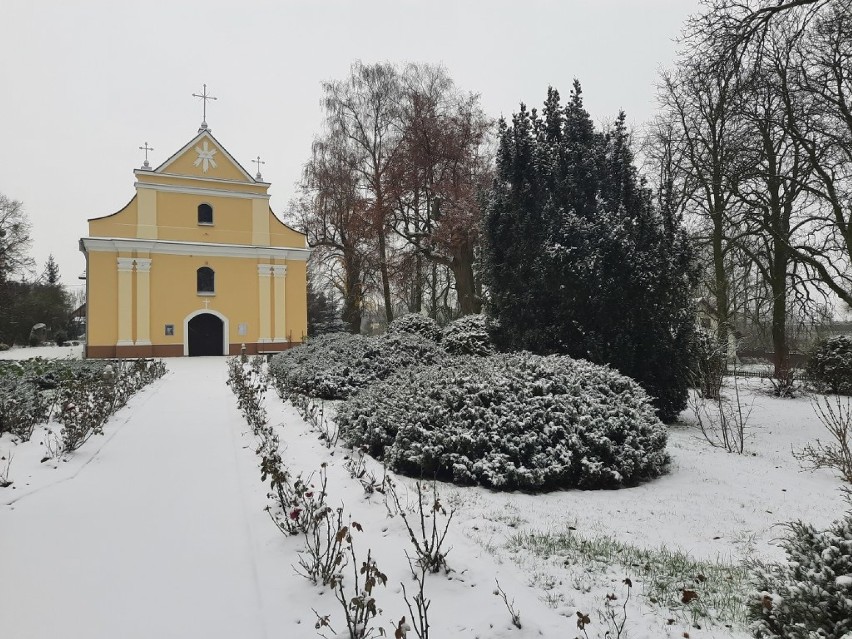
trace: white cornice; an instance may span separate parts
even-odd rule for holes
[[[310,249],[304,248],[278,247],[186,242],[163,240],[150,240],[131,238],[93,238],[89,237],[80,239],[81,250],[85,253],[92,252],[147,251],[153,254],[191,255],[245,258],[281,259],[299,261],[306,261],[311,253]]]
[[[254,193],[196,187],[170,185],[151,182],[135,182],[134,185],[137,190],[144,189],[210,196],[239,198],[244,199],[264,199],[269,200],[271,196],[266,193]]]
[[[168,178],[206,182],[219,183],[229,185],[238,185],[260,187],[269,187],[272,183],[258,181],[250,182],[228,179],[208,177],[200,177],[166,172],[156,173],[150,170],[144,169],[134,169],[134,175],[140,176],[160,176]]]

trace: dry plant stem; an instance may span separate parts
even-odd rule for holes
[[[374,630],[370,625],[372,621],[380,612],[376,605],[376,601],[372,594],[376,585],[386,585],[387,578],[378,568],[369,549],[366,558],[359,569],[355,551],[351,536],[351,531],[346,531],[344,535],[348,544],[348,548],[351,559],[354,579],[354,586],[351,593],[346,592],[343,575],[339,573],[332,579],[331,585],[335,592],[336,599],[343,608],[350,639],[366,639],[374,636]],[[353,521],[351,527],[357,530],[361,530],[360,525]],[[363,587],[360,578],[363,574]]]
[[[424,502],[424,488],[420,481],[416,483],[418,498],[419,536],[415,534],[414,530],[399,499],[395,484],[388,479],[387,483],[388,489],[394,500],[398,511],[405,525],[411,541],[415,549],[418,563],[425,566],[430,572],[435,573],[440,572],[441,568],[448,569],[446,558],[450,550],[443,550],[443,545],[455,511],[451,509],[448,515],[441,503],[436,484],[432,483],[432,503]],[[447,519],[441,532],[438,522],[438,514],[446,515]],[[427,525],[427,519],[431,520],[431,525]]]
[[[497,586],[499,596],[502,598],[510,614],[512,623],[516,628],[521,629],[522,625],[520,619],[520,611],[514,607],[514,598],[510,604],[507,595],[500,585],[498,580],[495,579]]]
[[[7,455],[7,459],[5,464],[0,471],[0,488],[5,488],[12,484],[13,482],[9,480],[10,467],[12,462],[13,454],[10,450]]]
[[[320,433],[320,439],[324,441],[326,448],[332,449],[337,445],[339,438],[339,431],[325,415],[324,405],[324,401],[320,400],[319,405],[315,400],[311,399],[306,396],[299,393],[290,393],[288,398],[290,402],[297,410],[302,417],[306,421],[312,426],[312,428]]]
[[[411,599],[409,597],[403,582],[402,585],[404,600],[411,616],[412,623],[416,636],[420,639],[428,639],[429,633],[428,610],[431,604],[431,600],[425,598],[424,592],[427,569],[421,564],[411,559],[406,551],[406,555],[411,570],[418,587],[417,591]],[[416,564],[419,570],[414,570]],[[414,606],[411,605],[413,600]]]
[[[812,404],[817,415],[831,437],[831,441],[826,444],[817,439],[814,445],[808,444],[800,453],[793,453],[797,460],[811,470],[822,469],[828,469],[839,472],[844,481],[852,484],[852,451],[850,447],[850,435],[852,435],[852,400],[847,397],[842,398],[838,395],[834,395],[832,400],[827,395],[820,400],[818,396],[813,399]]]
[[[608,628],[605,637],[615,639],[621,639],[623,635],[627,620],[627,608],[631,593],[632,583],[630,579],[626,578],[623,582],[627,588],[627,593],[621,608],[621,616],[617,615],[615,607],[612,603],[616,600],[615,595],[607,595],[605,606],[605,610],[601,614],[601,618]]]
[[[335,574],[339,573],[345,566],[347,562],[347,556],[345,550],[346,536],[349,530],[343,525],[344,511],[342,506],[334,511],[326,506],[314,515],[310,523],[310,527],[303,532],[305,539],[305,549],[298,553],[300,570],[296,569],[297,573],[311,580],[316,584],[328,585]]]
[[[743,454],[745,449],[744,445],[750,416],[753,409],[753,404],[744,412],[739,391],[738,383],[734,375],[734,401],[727,399],[720,393],[716,399],[710,400],[696,392],[691,395],[690,402],[703,436],[712,446],[723,448],[729,452]]]

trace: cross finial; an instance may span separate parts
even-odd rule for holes
[[[262,161],[260,156],[257,156],[257,158],[250,161],[257,165],[257,171],[256,178],[258,181],[262,181],[261,170],[261,165],[265,164],[265,161]]]
[[[193,97],[196,97],[202,99],[203,105],[203,118],[201,126],[199,132],[203,130],[207,130],[208,126],[206,122],[206,104],[208,100],[217,100],[217,98],[212,96],[207,93],[206,82],[203,86],[202,94],[198,94],[192,93]]]
[[[138,148],[145,151],[145,160],[142,167],[144,169],[151,169],[148,160],[148,152],[154,150],[154,148],[149,146],[146,140],[145,145]]]

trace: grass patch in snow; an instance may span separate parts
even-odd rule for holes
[[[610,536],[600,535],[589,537],[582,536],[571,530],[549,533],[520,531],[508,537],[507,547],[511,552],[526,551],[566,567],[582,566],[584,573],[606,573],[618,565],[635,583],[646,600],[693,625],[743,625],[747,622],[748,570],[745,565],[722,561],[700,561],[681,551],[671,550],[665,547],[647,549],[624,543]]]

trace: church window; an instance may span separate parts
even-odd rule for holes
[[[213,225],[213,208],[209,204],[203,203],[198,206],[198,224],[206,224]]]
[[[215,276],[214,271],[210,268],[205,266],[198,269],[197,272],[197,291],[199,294],[208,293],[215,293]]]

